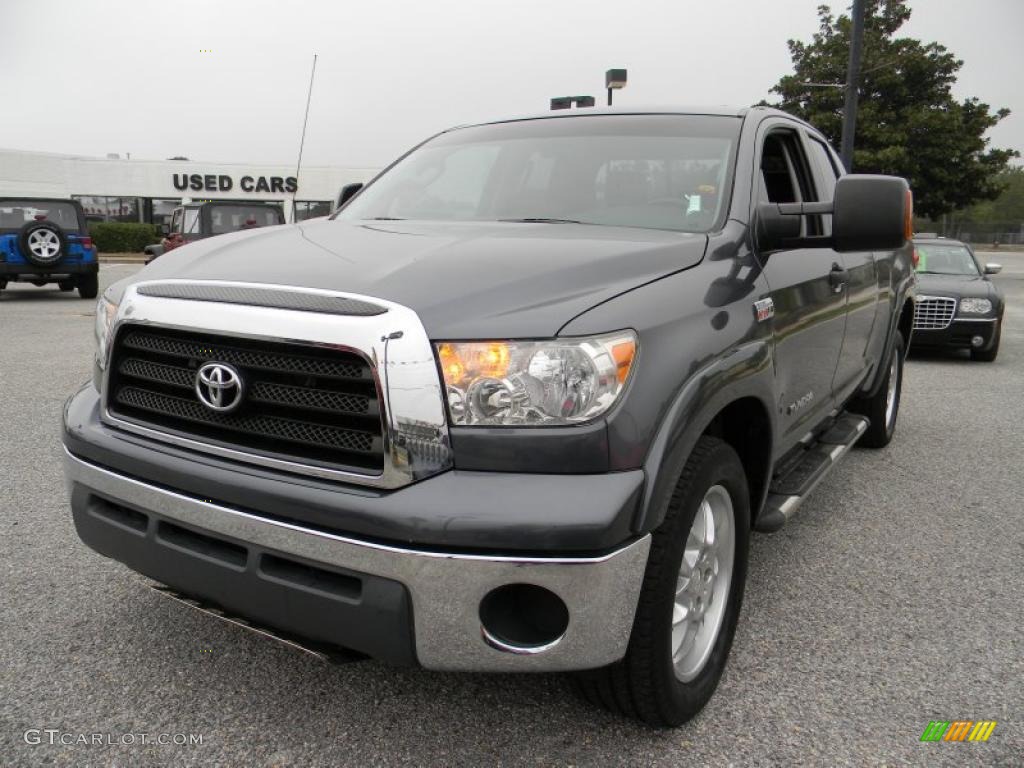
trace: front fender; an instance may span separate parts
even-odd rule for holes
[[[760,403],[768,417],[770,427],[769,448],[777,431],[777,415],[772,405],[774,401],[774,373],[770,343],[765,340],[755,340],[740,346],[696,372],[677,392],[652,442],[643,466],[647,479],[644,492],[634,525],[635,532],[647,532],[657,527],[662,521],[678,477],[698,440],[718,414],[730,404],[744,398],[751,398]],[[751,498],[752,511],[759,510],[763,499]]]

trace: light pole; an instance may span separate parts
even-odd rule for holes
[[[591,107],[595,106],[595,98],[592,96],[568,96],[566,97],[559,97],[551,98],[550,103],[550,109],[554,110],[571,109],[574,105],[577,107]]]
[[[864,0],[853,0],[851,15],[852,27],[845,92],[841,142],[841,159],[847,171],[852,173],[854,141],[858,103],[858,85],[864,30]]]
[[[625,87],[627,80],[627,69],[608,69],[606,73],[607,105],[612,107],[613,99],[613,91]]]

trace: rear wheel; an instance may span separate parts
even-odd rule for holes
[[[850,411],[866,416],[870,421],[869,427],[856,445],[871,448],[881,448],[889,444],[895,432],[901,398],[905,346],[902,335],[897,329],[887,368],[885,380],[873,397],[855,400],[849,407]]]
[[[989,362],[993,362],[996,358],[998,354],[1001,336],[1001,319],[997,319],[994,334],[994,338],[991,348],[987,350],[979,350],[971,349],[971,357],[973,361]]]
[[[84,299],[95,299],[98,293],[98,276],[95,274],[80,276],[77,286],[80,297]]]
[[[621,661],[601,669],[578,673],[578,687],[587,700],[656,727],[678,726],[695,716],[710,699],[723,673],[733,639],[744,591],[750,526],[749,496],[744,471],[736,452],[723,440],[702,436],[683,469],[672,496],[662,525],[653,533],[650,554],[627,653]]]

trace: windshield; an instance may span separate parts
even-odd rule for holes
[[[433,139],[408,155],[376,180],[337,215],[343,220],[412,219],[434,221],[566,221],[588,224],[703,232],[718,226],[728,200],[739,119],[729,117],[660,115],[598,116],[526,120],[454,130]]]
[[[25,224],[43,217],[48,221],[52,222],[67,230],[74,231],[79,231],[79,221],[76,207],[71,202],[6,199],[0,201],[0,229],[8,230],[21,228]]]
[[[976,276],[980,274],[979,270],[974,258],[968,249],[964,245],[942,244],[916,244],[915,248],[919,257],[917,272],[922,273],[956,275]]]
[[[283,218],[279,209],[265,206],[227,205],[219,205],[210,208],[210,234],[220,234],[245,229],[267,226],[271,226],[283,223]]]

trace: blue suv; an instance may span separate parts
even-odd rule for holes
[[[6,288],[8,282],[29,282],[38,286],[56,282],[62,291],[77,289],[81,298],[95,298],[98,291],[98,270],[97,253],[88,234],[84,212],[78,201],[66,199],[0,197],[0,290]]]

